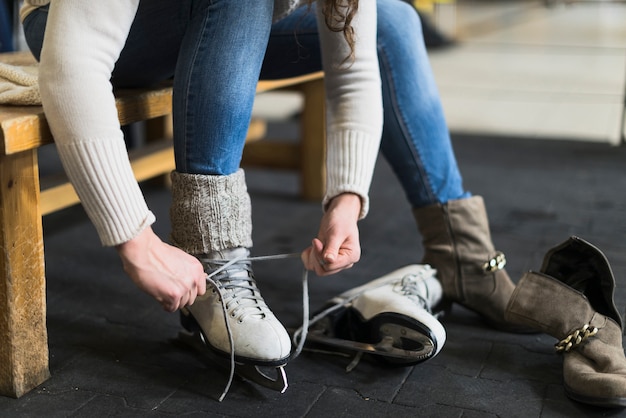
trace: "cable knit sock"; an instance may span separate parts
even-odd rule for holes
[[[239,247],[248,248],[252,246],[251,202],[247,190],[244,171],[240,169],[236,173],[226,176],[220,176],[189,174],[173,172],[171,176],[172,182],[173,201],[170,211],[170,215],[172,227],[171,238],[172,243],[186,252],[192,254],[206,254],[217,251]]]

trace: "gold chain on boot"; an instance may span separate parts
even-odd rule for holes
[[[559,353],[569,352],[573,348],[577,347],[579,345],[588,338],[594,336],[598,332],[598,328],[594,327],[590,329],[590,324],[586,324],[581,328],[576,330],[571,334],[564,339],[555,344],[555,350]]]
[[[483,265],[483,270],[488,273],[494,272],[498,270],[502,270],[506,264],[506,259],[504,253],[499,251]]]

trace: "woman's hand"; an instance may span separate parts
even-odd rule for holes
[[[200,262],[194,257],[177,248],[165,243],[148,227],[133,239],[116,247],[125,271],[139,288],[156,299],[166,311],[171,312],[193,303],[198,295],[203,295],[206,291],[206,275]]]
[[[306,269],[314,271],[318,276],[327,276],[351,267],[359,261],[361,252],[359,238],[359,233],[357,224],[361,208],[361,200],[359,196],[351,193],[344,193],[333,198],[321,221],[317,238],[313,238],[312,245],[302,252],[301,257]]]

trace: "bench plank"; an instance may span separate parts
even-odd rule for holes
[[[10,106],[0,105],[1,150],[4,155],[9,155],[36,148],[52,143],[53,141],[43,110],[42,106]],[[125,125],[171,114],[172,100],[172,87],[166,86],[155,89],[121,90],[117,93],[116,102],[120,124]]]

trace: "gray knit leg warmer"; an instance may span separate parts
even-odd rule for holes
[[[240,169],[234,174],[225,176],[211,175],[185,174],[174,171],[171,175],[172,183],[172,204],[170,210],[172,244],[190,254],[204,254],[239,247],[251,248],[252,244],[251,202],[247,190],[244,171]]]

